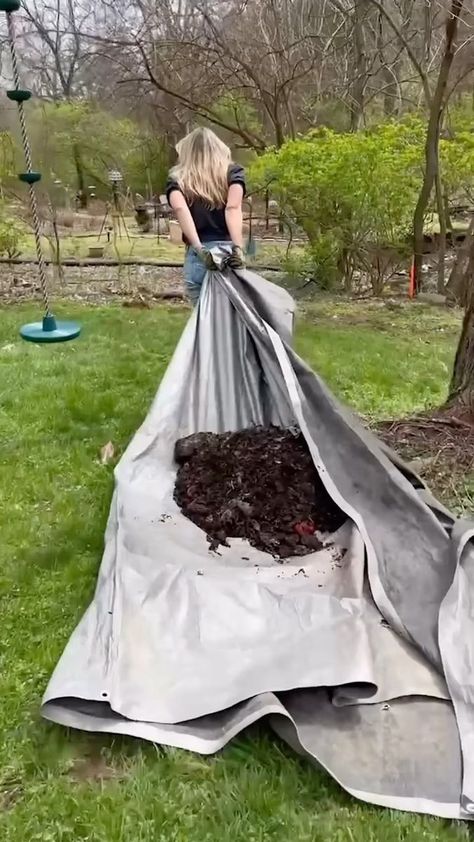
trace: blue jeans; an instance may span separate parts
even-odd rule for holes
[[[190,246],[187,250],[184,265],[184,276],[187,294],[190,300],[194,306],[198,303],[202,286],[207,270],[199,256],[197,250]],[[221,246],[225,246],[230,247],[231,241],[214,241],[203,243],[206,249],[215,248]]]

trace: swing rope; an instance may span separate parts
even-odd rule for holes
[[[42,297],[46,316],[51,316],[51,311],[47,287],[46,270],[41,242],[41,232],[39,215],[34,183],[28,183],[30,207],[33,221],[33,228],[38,265],[38,270]],[[19,100],[17,102],[23,150],[26,164],[27,174],[31,175],[33,171],[31,149],[28,136],[23,101]],[[21,90],[20,83],[20,77],[16,53],[15,42],[16,41],[13,14],[7,14],[7,20],[14,86],[17,92]]]
[[[7,97],[12,101],[16,102],[18,109],[22,143],[27,171],[19,174],[19,179],[28,186],[29,198],[35,242],[39,278],[44,310],[44,315],[41,322],[33,322],[22,326],[19,333],[25,341],[40,343],[50,343],[65,342],[73,339],[80,335],[82,329],[78,323],[70,321],[57,321],[51,310],[48,293],[46,269],[41,240],[41,225],[35,188],[35,184],[41,180],[41,173],[33,170],[31,150],[26,124],[24,103],[30,99],[31,92],[20,87],[20,75],[16,52],[16,40],[13,13],[18,12],[21,6],[20,0],[0,0],[0,12],[6,13],[14,85],[14,89],[7,91]]]

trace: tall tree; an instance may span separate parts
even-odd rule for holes
[[[423,253],[423,240],[425,215],[434,186],[436,191],[438,214],[440,227],[441,243],[439,258],[440,266],[438,289],[442,293],[444,286],[444,257],[446,237],[445,216],[440,170],[439,153],[439,144],[443,115],[447,100],[449,78],[455,54],[457,32],[465,0],[452,0],[446,23],[444,48],[435,87],[428,101],[429,113],[425,147],[425,170],[423,184],[415,210],[413,225],[414,247],[414,270],[415,282],[421,277],[421,268]]]
[[[197,116],[234,135],[239,144],[260,151],[270,143],[277,146],[314,122],[318,103],[328,96],[335,101],[354,102],[354,114],[362,113],[364,91],[369,69],[365,72],[367,44],[365,39],[364,10],[369,0],[359,0],[360,16],[350,16],[351,0],[274,0],[203,0],[183,2],[177,15],[175,0],[132,0],[123,16],[115,14],[106,37],[102,38],[103,48],[115,61],[121,84],[133,87],[148,97],[155,96],[157,103],[170,102],[191,120]],[[360,38],[357,55],[352,56],[351,26],[357,18]],[[244,103],[251,108],[221,109],[223,97],[228,102]],[[352,63],[357,62],[360,71],[352,73],[348,66],[350,54]],[[241,120],[246,113],[256,115],[257,120]],[[352,22],[348,30],[344,25],[347,12]]]
[[[88,0],[48,0],[40,3],[36,0],[27,0],[24,6],[24,22],[22,36],[28,47],[28,53],[25,60],[30,70],[36,94],[53,101],[65,100],[70,103],[85,93],[83,76],[87,64],[91,59],[91,50],[85,34],[93,17],[93,9]],[[77,192],[82,207],[87,206],[87,193],[82,151],[79,144],[74,144],[73,155],[77,179]]]
[[[434,85],[431,81],[429,69],[429,57],[428,32],[431,36],[433,20],[431,13],[428,15],[425,8],[425,26],[423,32],[423,49],[421,58],[382,0],[370,0],[384,17],[404,48],[420,79],[428,112],[428,119],[425,149],[425,169],[423,181],[413,218],[414,272],[415,282],[420,286],[423,252],[425,215],[435,187],[442,242],[446,238],[444,203],[440,172],[439,151],[439,142],[444,112],[450,93],[448,85],[456,50],[456,41],[465,0],[450,0],[444,28],[444,39],[441,49],[441,58]],[[440,248],[440,263],[439,290],[444,289],[444,248]]]
[[[465,269],[464,287],[466,291],[466,303],[465,312],[461,334],[457,350],[450,389],[450,403],[457,403],[474,413],[474,233],[471,233],[469,244],[469,257]]]
[[[357,131],[362,127],[364,114],[364,99],[367,80],[367,70],[368,54],[366,42],[364,35],[366,21],[369,9],[370,0],[355,0],[353,14],[353,31],[352,48],[353,52],[352,73],[353,78],[350,95],[351,131]]]

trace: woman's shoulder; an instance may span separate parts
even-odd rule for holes
[[[237,163],[233,162],[229,165],[228,172],[228,184],[241,183],[245,186],[245,171],[243,167]]]
[[[171,168],[168,173],[168,175],[166,184],[165,191],[168,201],[170,195],[173,191],[177,191],[182,192],[180,187],[176,176],[173,168]]]

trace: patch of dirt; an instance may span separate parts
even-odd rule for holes
[[[3,812],[12,809],[22,797],[24,794],[24,787],[20,780],[14,779],[8,779],[0,782],[0,811]]]
[[[85,782],[98,782],[115,779],[119,776],[118,772],[107,764],[102,756],[96,755],[75,760],[70,771],[70,775],[73,780],[78,783]]]
[[[159,303],[174,304],[179,306],[188,305],[183,285],[182,268],[178,267],[143,264],[121,264],[117,266],[97,265],[81,265],[79,262],[77,266],[67,265],[62,266],[62,280],[58,279],[55,267],[47,266],[48,290],[54,298],[70,299],[95,304],[106,304],[112,301],[122,301],[124,306],[148,309]],[[8,305],[41,299],[41,290],[39,286],[36,266],[32,264],[11,265],[0,261],[0,305]],[[274,271],[257,270],[264,276],[274,280],[276,275]]]
[[[212,550],[226,544],[229,537],[247,538],[251,545],[281,559],[293,556],[302,556],[321,548],[322,542],[316,533],[334,533],[344,522],[346,517],[329,496],[315,468],[301,432],[273,428],[254,428],[226,434],[199,433],[177,442],[175,452],[178,469],[174,496],[183,513],[207,534]]]
[[[412,461],[413,468],[447,503],[459,497],[459,483],[468,476],[474,474],[474,416],[468,412],[444,408],[433,412],[421,414],[410,418],[381,423],[377,427],[377,432],[384,441],[404,458]]]

